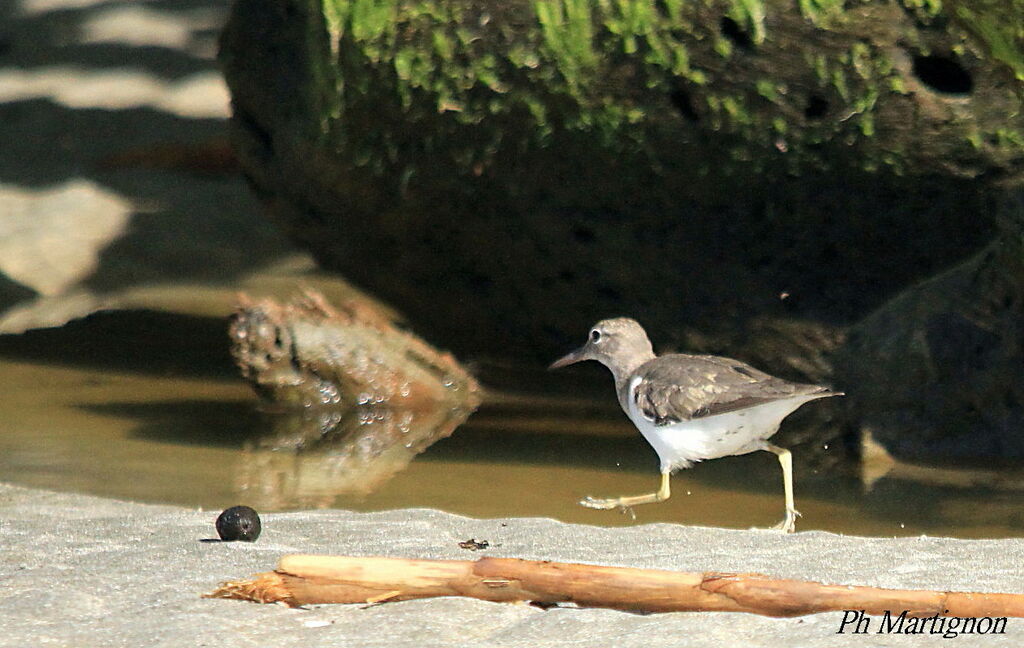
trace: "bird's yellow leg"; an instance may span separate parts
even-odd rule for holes
[[[789,450],[764,442],[762,448],[777,455],[783,474],[785,497],[785,518],[773,528],[788,533],[793,533],[795,529],[796,518],[801,515],[795,508],[793,489],[792,464],[792,456]]]
[[[588,496],[581,500],[579,504],[588,508],[601,509],[609,509],[620,508],[624,510],[636,505],[660,502],[666,500],[670,497],[670,475],[669,471],[662,471],[661,476],[661,483],[658,491],[638,496],[624,496],[616,498],[595,498]]]

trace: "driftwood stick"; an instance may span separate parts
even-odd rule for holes
[[[582,606],[648,612],[691,611],[738,611],[773,616],[791,616],[852,609],[872,614],[907,611],[907,616],[1024,617],[1024,595],[883,589],[874,587],[827,585],[815,582],[779,579],[759,574],[692,573],[501,558],[484,558],[474,561],[414,560],[393,558],[292,555],[281,558],[277,571],[256,575],[251,580],[226,583],[207,597],[244,599],[260,602],[283,602],[293,606],[327,603],[373,603],[442,596],[467,596],[495,602],[524,601],[547,604],[572,603]]]

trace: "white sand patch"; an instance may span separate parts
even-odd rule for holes
[[[154,46],[176,49],[199,55],[213,55],[198,37],[197,32],[207,32],[220,29],[225,18],[224,12],[211,9],[204,9],[189,11],[163,11],[148,7],[144,4],[135,4],[96,11],[81,24],[79,43],[119,43],[134,46]]]
[[[34,190],[0,184],[0,206],[0,272],[14,280],[47,296],[59,294],[89,275],[97,268],[101,250],[123,233],[134,209],[131,203],[117,194],[85,180],[76,179],[47,190]]]
[[[0,69],[0,102],[47,98],[71,108],[91,108],[124,109],[148,106],[186,117],[197,118],[227,118],[229,114],[229,93],[219,72],[209,71],[192,75],[176,82],[166,82],[150,74],[133,70],[90,70],[60,66],[28,70]]]

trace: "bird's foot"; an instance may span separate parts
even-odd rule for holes
[[[578,502],[582,506],[589,508],[603,510],[610,510],[618,507],[627,508],[622,506],[621,502],[619,498],[595,498],[590,496],[586,496]]]
[[[582,506],[595,509],[604,510],[619,509],[621,513],[630,515],[633,520],[636,520],[636,515],[632,507],[622,501],[622,498],[596,498],[588,496],[577,502]]]
[[[633,512],[633,507],[626,503],[623,498],[592,498],[589,494],[584,499],[580,501],[580,506],[590,509],[598,509],[602,511],[609,511],[612,509],[616,509],[624,515],[628,515],[635,520],[637,518],[637,514]]]
[[[796,517],[803,517],[799,512],[794,509],[786,510],[786,514],[784,519],[771,529],[789,533],[795,533]]]

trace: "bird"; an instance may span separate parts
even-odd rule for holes
[[[785,518],[773,528],[789,533],[794,532],[799,513],[794,505],[791,451],[768,442],[778,430],[783,419],[807,402],[844,394],[825,386],[796,383],[772,376],[736,359],[711,355],[674,354],[656,355],[644,328],[633,318],[619,317],[600,321],[592,327],[584,345],[552,363],[549,368],[553,370],[586,360],[595,360],[607,367],[613,375],[620,407],[659,456],[661,480],[659,490],[648,494],[610,498],[585,497],[578,503],[589,508],[630,510],[633,506],[664,501],[670,498],[670,475],[677,470],[688,468],[696,462],[764,450],[776,455],[782,469],[785,500]]]

